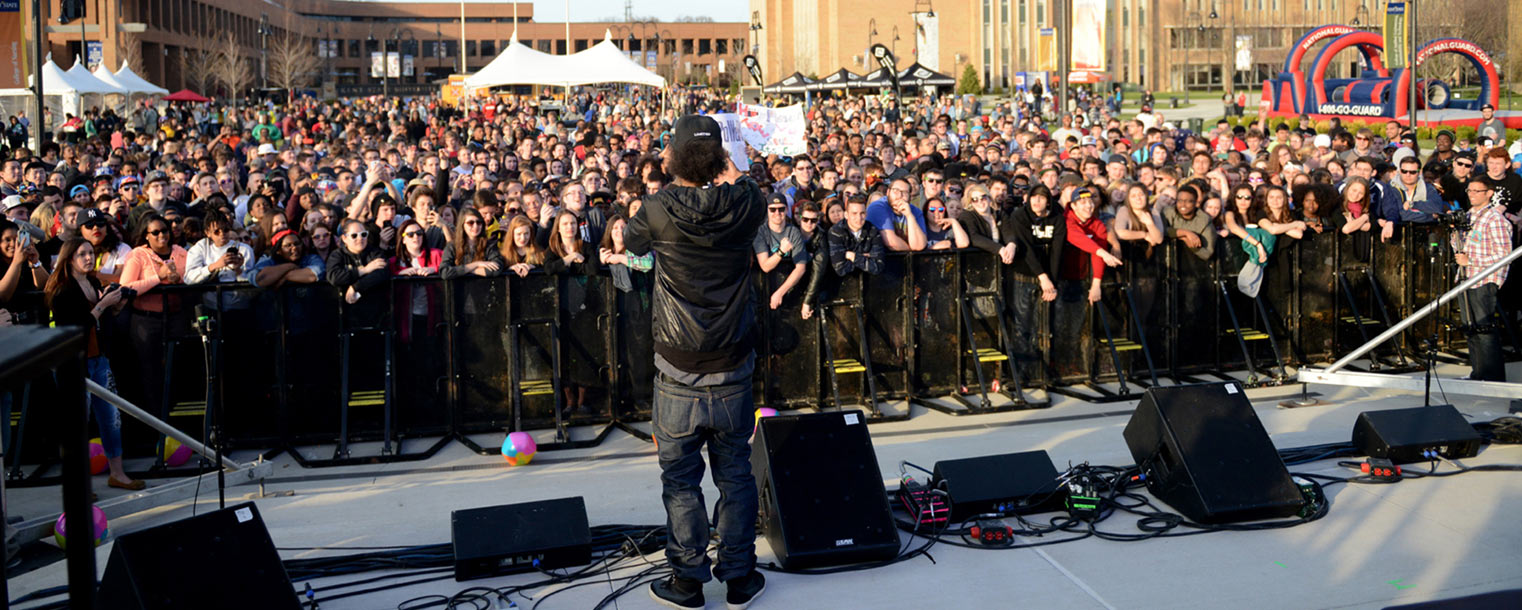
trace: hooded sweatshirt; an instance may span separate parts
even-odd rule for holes
[[[637,256],[655,252],[652,330],[656,352],[680,371],[697,374],[721,373],[736,370],[752,356],[751,331],[755,323],[750,278],[754,257],[751,252],[752,239],[765,219],[765,202],[754,180],[744,176],[733,184],[716,184],[699,187],[671,186],[649,197],[625,229],[626,251]]]

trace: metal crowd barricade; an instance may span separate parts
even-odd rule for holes
[[[1387,243],[1374,231],[1346,236],[1334,229],[1279,241],[1257,300],[1241,294],[1235,281],[1246,255],[1236,237],[1219,240],[1214,258],[1202,260],[1174,241],[1157,248],[1145,265],[1131,258],[1106,288],[1101,308],[1086,302],[1087,283],[1064,283],[1054,307],[1041,300],[1034,278],[1017,278],[995,255],[972,249],[889,255],[883,275],[847,278],[822,298],[814,320],[800,319],[801,282],[776,311],[765,300],[787,271],[758,276],[758,404],[797,409],[836,404],[855,392],[879,422],[908,416],[882,408],[903,397],[956,415],[1046,405],[1022,401],[1024,389],[1037,388],[1099,400],[1136,398],[1141,392],[1094,394],[1096,386],[1194,381],[1201,377],[1236,378],[1244,368],[1250,385],[1288,382],[1283,369],[1337,358],[1395,317],[1453,285],[1453,268],[1444,227],[1403,225]],[[208,437],[207,403],[222,406],[220,428],[229,447],[291,450],[304,466],[424,458],[454,439],[484,454],[497,450],[471,441],[468,435],[550,430],[541,448],[586,447],[600,442],[614,426],[646,438],[632,423],[650,418],[654,376],[650,273],[636,271],[621,290],[606,272],[587,276],[535,273],[525,277],[393,277],[382,303],[391,314],[378,323],[353,325],[335,289],[324,283],[259,290],[242,283],[163,288],[155,292],[183,302],[158,320],[177,330],[160,335],[165,388],[157,407],[193,439]],[[1384,349],[1374,361],[1383,371],[1439,351],[1461,357],[1464,341],[1455,304],[1436,320],[1406,329],[1405,347]],[[47,383],[19,388],[11,407],[20,414],[8,436],[15,456],[50,468],[57,458],[33,453],[46,442],[47,425],[39,420],[54,391]],[[209,340],[217,382],[208,400],[207,370],[188,323],[198,302],[222,322]],[[129,457],[157,451],[156,434],[129,428]],[[335,444],[335,460],[311,460],[295,447]],[[379,441],[380,456],[344,456],[348,444]],[[121,378],[138,377],[119,349],[113,355]],[[404,440],[433,439],[422,452],[406,453]],[[130,327],[115,328],[117,348],[130,347]],[[1008,405],[985,400],[995,390],[1012,398]],[[27,479],[13,462],[11,480]]]
[[[820,322],[825,314],[822,308],[814,314],[815,319],[805,320],[801,317],[802,296],[809,280],[807,274],[788,294],[778,309],[770,309],[769,295],[784,282],[791,268],[784,270],[780,265],[770,273],[758,273],[756,308],[761,329],[761,342],[757,350],[757,381],[760,385],[757,403],[768,407],[785,409],[811,407],[821,404],[824,375]],[[621,311],[621,324],[629,324],[629,311]],[[825,268],[825,272],[833,274],[833,270]]]

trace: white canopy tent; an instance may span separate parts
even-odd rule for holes
[[[663,87],[667,83],[664,78],[649,71],[632,60],[612,41],[610,32],[605,32],[605,40],[584,51],[569,56],[548,54],[529,48],[518,41],[515,32],[504,50],[484,68],[465,79],[466,89],[476,89],[507,85],[544,85],[566,87],[599,83],[627,83]]]
[[[566,61],[570,64],[567,74],[570,86],[603,83],[625,83],[661,87],[666,86],[666,79],[650,71],[629,58],[627,54],[612,41],[611,32],[605,30],[605,37],[603,41],[586,50],[570,56]]]
[[[104,95],[109,94],[126,94],[125,90],[121,87],[101,80],[88,71],[81,60],[76,56],[76,63],[65,74],[73,85],[75,90],[81,95],[92,94]]]
[[[519,42],[515,33],[501,53],[486,66],[465,79],[465,88],[478,89],[506,85],[545,85],[566,86],[568,57],[552,55],[535,50]]]
[[[79,79],[75,74],[61,70],[49,55],[41,70],[44,101],[61,124],[64,114],[78,114],[82,95],[100,95],[116,91],[92,76],[79,65],[75,65],[89,80]]]
[[[131,92],[149,95],[167,95],[169,91],[150,82],[136,74],[124,60],[120,69],[115,72],[116,81]]]

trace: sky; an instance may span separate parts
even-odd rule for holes
[[[749,5],[748,0],[633,0],[633,13],[636,18],[651,17],[664,21],[671,21],[683,16],[707,16],[716,21],[728,21],[733,22],[748,21]],[[610,18],[623,19],[625,0],[570,0],[571,21],[601,21]],[[565,20],[567,0],[532,0],[535,10],[535,20],[539,22],[561,22]]]

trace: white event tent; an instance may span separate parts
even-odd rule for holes
[[[82,97],[86,95],[103,95],[111,93],[121,93],[121,90],[94,77],[77,61],[73,69],[65,71],[58,67],[49,55],[41,70],[44,97],[57,99],[56,104],[50,102],[49,107],[54,109],[55,114],[61,121],[64,114],[78,114]]]
[[[108,94],[126,94],[125,89],[97,78],[86,68],[80,59],[76,57],[75,64],[63,74],[69,79],[75,91],[82,95],[93,94],[103,95]]]
[[[123,61],[121,67],[114,74],[116,81],[131,93],[150,95],[167,95],[169,91],[150,82],[136,74],[130,67],[127,62]]]
[[[586,50],[570,56],[568,60],[571,64],[568,74],[572,79],[570,85],[579,85],[601,83],[626,83],[660,87],[665,87],[666,79],[650,71],[631,59],[627,54],[612,41],[610,32],[605,31],[605,37],[603,41]]]
[[[543,85],[565,87],[598,83],[628,83],[661,87],[665,85],[665,79],[638,65],[611,41],[611,32],[606,32],[604,41],[584,51],[568,56],[547,54],[528,47],[519,42],[515,32],[502,52],[481,70],[465,79],[466,89],[478,89],[506,85]]]

